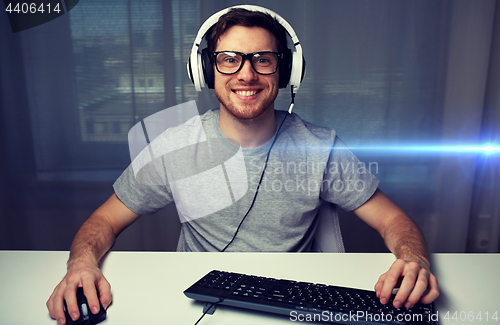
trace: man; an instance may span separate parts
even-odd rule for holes
[[[382,303],[386,304],[400,277],[404,277],[393,304],[398,308],[403,307],[410,308],[418,302],[431,303],[439,294],[437,281],[430,271],[429,257],[423,236],[408,216],[377,189],[378,182],[370,173],[348,172],[344,173],[328,168],[331,164],[355,159],[343,146],[333,130],[315,126],[303,121],[296,115],[274,110],[274,102],[278,93],[280,74],[285,73],[279,70],[280,55],[286,47],[283,27],[270,16],[262,13],[237,9],[221,17],[218,24],[208,32],[207,41],[214,65],[214,89],[220,104],[219,110],[210,110],[200,118],[189,121],[181,130],[203,128],[208,137],[219,137],[238,142],[244,151],[250,187],[241,199],[226,208],[202,218],[183,223],[179,245],[180,251],[306,251],[311,248],[312,237],[317,221],[314,216],[321,201],[328,201],[350,210],[382,235],[387,246],[398,258],[387,272],[380,276],[374,287]],[[110,286],[98,267],[100,259],[112,246],[117,236],[143,214],[155,211],[173,200],[171,186],[147,186],[137,181],[130,166],[114,185],[115,193],[82,225],[73,242],[65,276],[46,303],[52,317],[64,325],[63,299],[67,302],[68,312],[74,320],[79,317],[75,295],[77,287],[83,287],[92,313],[98,313],[99,306],[96,288],[105,309],[112,301]],[[324,169],[312,168],[302,173],[296,169],[285,171],[285,167],[298,165],[285,162],[310,163]],[[360,181],[364,188],[355,190],[337,185],[349,181]],[[279,190],[273,190],[272,184],[280,184]],[[319,186],[304,188],[304,184]]]

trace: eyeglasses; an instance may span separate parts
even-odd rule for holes
[[[283,53],[272,52],[268,51],[249,53],[244,53],[232,51],[215,51],[213,54],[216,67],[218,72],[228,75],[238,72],[242,67],[245,60],[249,60],[253,69],[259,74],[266,75],[274,74],[278,68],[280,59],[283,57]]]

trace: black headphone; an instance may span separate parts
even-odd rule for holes
[[[194,42],[187,65],[187,69],[189,77],[194,84],[197,91],[201,91],[205,85],[212,90],[214,86],[214,71],[212,57],[207,48],[203,49],[200,54],[199,47],[203,39],[210,28],[217,23],[220,17],[234,8],[239,8],[268,14],[277,20],[283,27],[291,38],[295,48],[295,51],[288,49],[283,53],[283,57],[280,62],[280,70],[279,88],[286,88],[289,84],[294,94],[298,91],[301,82],[305,74],[305,61],[302,54],[302,49],[299,41],[293,29],[287,21],[273,11],[262,7],[251,5],[240,5],[224,9],[216,13],[207,19],[200,28]]]

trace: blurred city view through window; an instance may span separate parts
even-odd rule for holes
[[[164,20],[163,2],[155,1],[87,1],[71,12],[70,21],[74,58],[76,93],[81,140],[95,142],[126,142],[128,132],[133,125],[148,116],[165,108],[165,79],[175,85],[175,103],[185,102],[196,98],[196,93],[186,75],[186,59],[191,48],[199,20],[199,10],[196,2],[190,1],[188,5],[182,5],[180,1],[171,1],[171,19]],[[166,57],[169,53],[173,54],[175,62],[166,62]],[[173,31],[173,37],[164,34]],[[166,44],[169,39],[174,44]]]

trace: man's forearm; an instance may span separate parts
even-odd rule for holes
[[[429,269],[430,264],[429,261],[429,256],[426,242],[424,237],[416,224],[405,214],[395,216],[388,224],[383,236],[386,245],[397,258],[409,261],[416,261],[423,267]]]
[[[429,255],[424,237],[415,223],[397,206],[384,195],[381,191],[377,190],[371,198],[360,207],[354,211],[358,216],[382,236],[386,245],[395,255],[397,259],[391,266],[388,271],[381,275],[375,286],[375,290],[382,304],[387,304],[398,281],[403,276],[400,288],[392,304],[397,308],[405,307],[410,308],[420,301],[424,303],[430,303],[439,295],[439,291],[436,277],[430,271]]]
[[[106,219],[98,214],[95,213],[85,221],[77,233],[73,241],[70,252],[70,258],[68,262],[68,267],[76,263],[90,263],[97,266],[100,260],[113,245],[115,241],[116,237],[112,227],[106,220]]]

